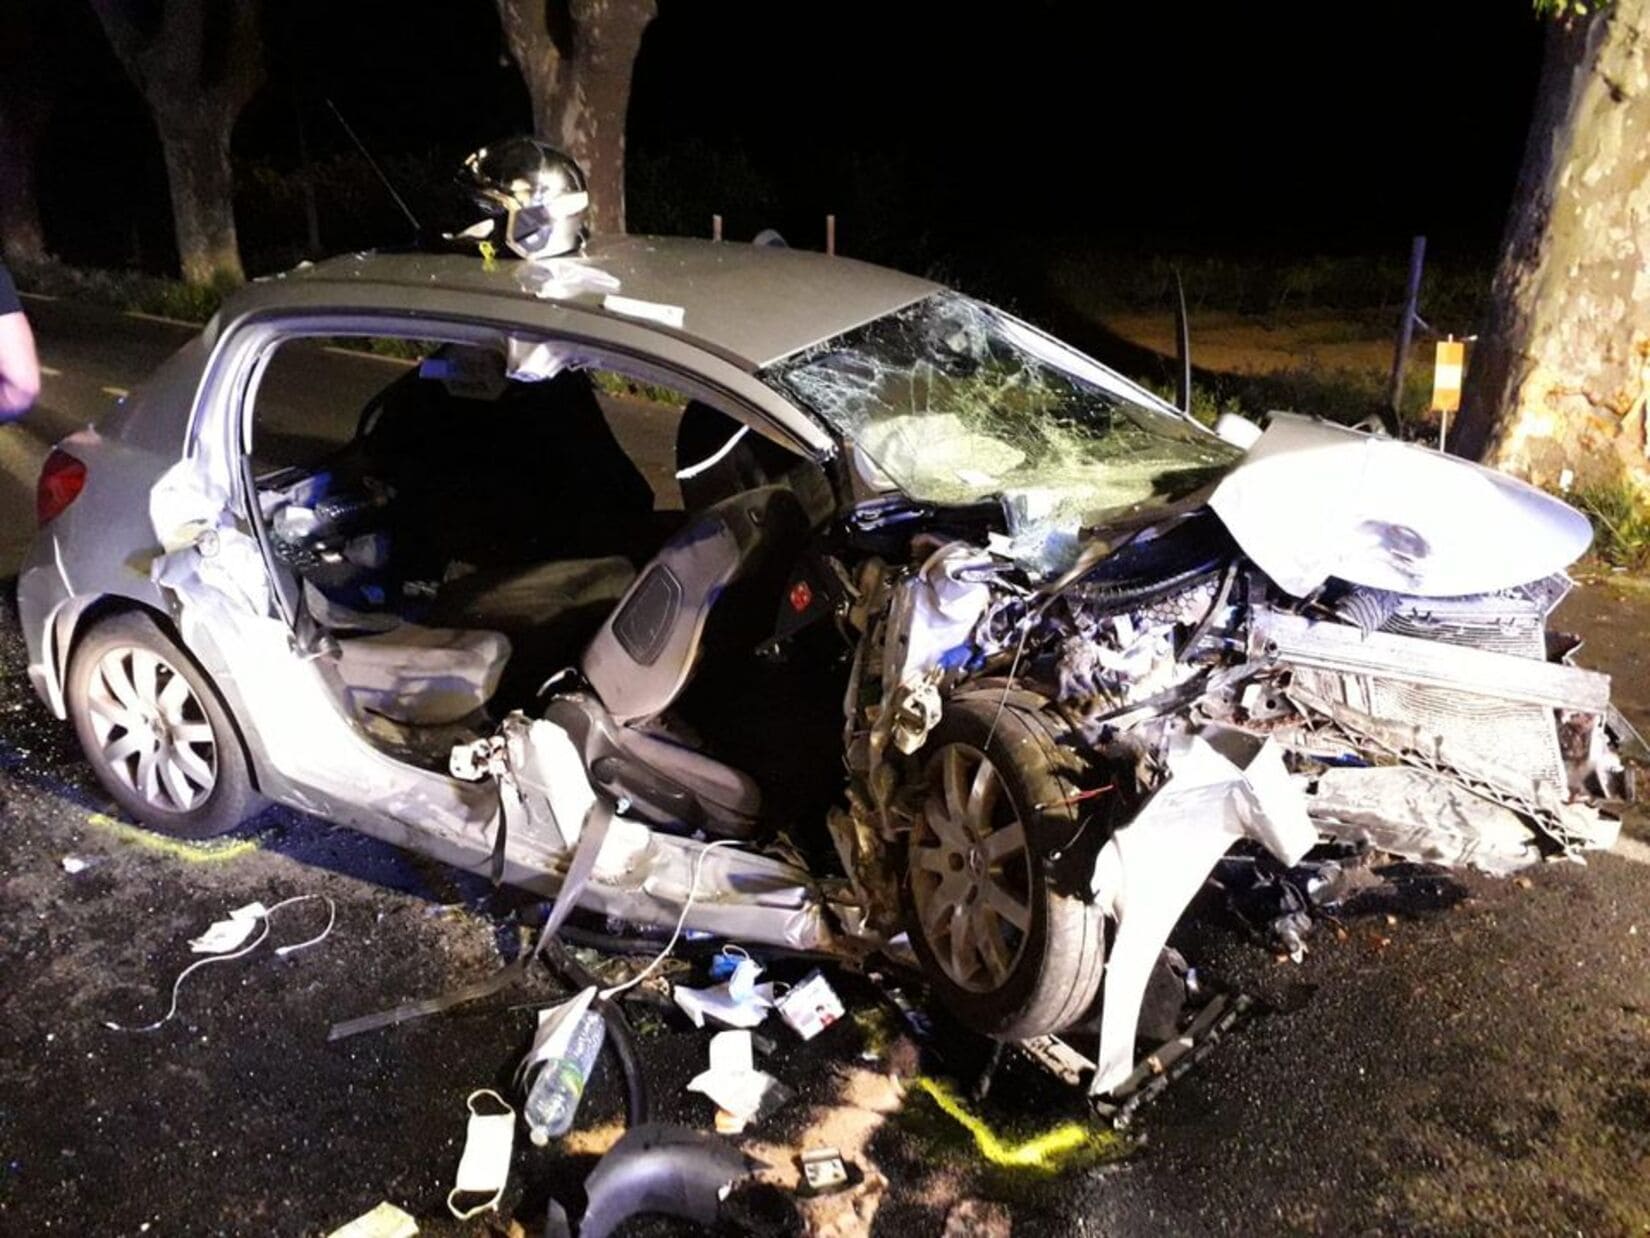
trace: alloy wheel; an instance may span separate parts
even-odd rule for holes
[[[92,673],[88,695],[90,719],[101,757],[114,776],[152,807],[162,812],[183,813],[200,806],[210,796],[217,779],[217,749],[212,727],[197,696],[183,675],[163,657],[137,646],[118,646],[103,653]]]
[[[951,981],[972,992],[990,992],[1002,986],[1017,965],[1031,931],[1032,863],[1024,827],[994,765],[983,752],[963,743],[952,743],[939,750],[929,764],[929,784],[921,815],[910,836],[910,879],[918,926],[931,950]]]

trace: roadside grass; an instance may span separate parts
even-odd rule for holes
[[[1589,517],[1596,531],[1591,554],[1608,565],[1636,572],[1650,569],[1650,507],[1642,493],[1624,479],[1612,482],[1587,484],[1577,487],[1561,497]]]
[[[1385,373],[1349,367],[1328,367],[1309,361],[1292,368],[1262,375],[1214,374],[1193,381],[1191,411],[1194,418],[1211,427],[1218,414],[1233,413],[1256,420],[1269,413],[1280,411],[1314,415],[1340,424],[1353,425],[1370,417],[1386,415],[1388,377]],[[1436,424],[1424,413],[1430,397],[1430,374],[1411,367],[1406,375],[1400,406],[1399,437],[1436,441]],[[1175,402],[1174,384],[1154,378],[1136,379],[1164,400]]]
[[[130,312],[138,312],[203,324],[215,313],[234,284],[195,285],[138,272],[79,267],[52,261],[16,268],[13,273],[19,287],[25,291],[69,299]]]
[[[1259,256],[1202,256],[1191,254],[1125,252],[1088,248],[1052,251],[1045,260],[1049,286],[1076,309],[1164,311],[1174,303],[1174,277],[1178,271],[1190,312],[1224,311],[1253,316],[1290,312],[1334,311],[1344,317],[1368,316],[1385,327],[1397,316],[1407,286],[1408,251],[1366,255],[1316,255],[1281,261]],[[1467,334],[1480,320],[1487,301],[1490,273],[1486,263],[1432,257],[1425,266],[1419,311],[1437,330]]]

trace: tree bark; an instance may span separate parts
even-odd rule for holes
[[[591,197],[592,229],[614,233],[625,232],[624,187],[625,130],[634,64],[644,31],[656,12],[656,0],[496,0],[508,46],[523,75],[531,102],[535,135],[576,159],[586,176]]]
[[[1650,496],[1650,444],[1646,438],[1646,396],[1650,389],[1650,0],[1612,0],[1585,16],[1562,19],[1550,29],[1534,118],[1492,288],[1486,332],[1473,357],[1452,449],[1548,486],[1558,484],[1567,469],[1578,482],[1607,484],[1626,479]]]
[[[13,0],[0,11],[0,252],[15,267],[43,261],[48,257],[36,193],[36,152],[50,115],[60,76],[50,54],[62,30],[54,26],[48,0]]]
[[[150,107],[165,155],[181,274],[187,282],[201,284],[245,281],[234,221],[230,140],[237,117],[263,81],[259,0],[164,0],[154,21],[154,8],[132,0],[91,0],[115,51]]]
[[[213,123],[182,125],[161,123],[160,134],[166,168],[182,277],[187,283],[205,285],[221,281],[245,282],[233,214],[233,178],[229,146],[231,124]]]
[[[36,193],[35,159],[38,143],[46,118],[46,108],[16,103],[0,103],[0,249],[6,262],[14,266],[25,266],[45,261],[48,257]]]

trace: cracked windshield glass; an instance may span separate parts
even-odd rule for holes
[[[875,467],[870,482],[937,504],[961,504],[997,496],[1004,498],[1018,549],[1052,566],[1074,548],[1076,531],[1135,507],[1173,503],[1223,474],[1242,453],[1182,418],[1153,404],[1128,383],[1085,357],[1000,311],[955,293],[942,292],[774,364],[762,377],[826,419]]]

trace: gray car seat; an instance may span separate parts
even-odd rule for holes
[[[592,691],[562,695],[546,714],[573,734],[595,782],[651,820],[740,837],[754,832],[762,797],[750,777],[676,741],[651,724],[680,699],[702,658],[747,658],[772,631],[780,597],[808,534],[809,520],[794,493],[784,486],[765,486],[711,505],[666,544],[631,586],[586,649],[580,668]]]

